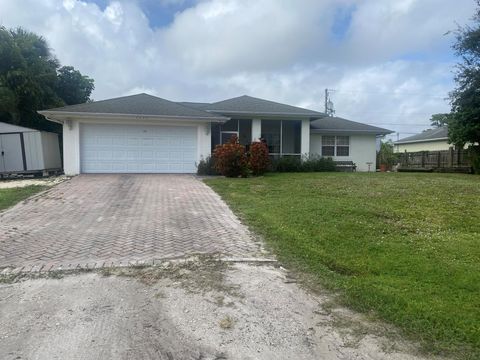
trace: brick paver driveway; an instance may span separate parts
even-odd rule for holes
[[[151,261],[200,253],[218,253],[232,257],[251,257],[259,255],[259,246],[252,238],[247,230],[215,192],[191,175],[82,175],[56,186],[46,193],[20,204],[0,214],[0,267],[40,267],[44,270],[54,267],[98,266],[139,261]]]

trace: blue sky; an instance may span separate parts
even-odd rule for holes
[[[353,120],[377,125],[399,132],[401,138],[427,128],[431,114],[449,111],[449,104],[445,99],[454,86],[452,70],[456,60],[451,48],[453,36],[444,34],[462,24],[469,22],[475,11],[475,0],[441,0],[441,7],[438,0],[181,0],[0,0],[0,22],[7,27],[22,26],[45,37],[61,64],[71,65],[95,80],[94,99],[98,100],[141,92],[145,92],[172,100],[214,101],[245,94],[322,111],[324,88],[334,89],[332,98],[338,115]]]
[[[175,14],[184,10],[194,5],[196,2],[195,0],[173,1],[145,0],[134,0],[142,10],[147,17],[148,18],[150,27],[154,28],[165,27],[173,22]],[[88,1],[96,4],[103,10],[107,7],[111,0],[90,0]]]

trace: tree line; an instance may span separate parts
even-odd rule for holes
[[[80,72],[71,66],[62,66],[50,49],[46,40],[40,36],[21,28],[11,29],[0,27],[0,121],[41,130],[61,132],[61,126],[46,120],[43,116],[39,115],[36,111],[45,109],[70,105],[91,101],[90,95],[94,89],[94,80]]]

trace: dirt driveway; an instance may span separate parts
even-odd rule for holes
[[[226,263],[205,258],[183,263],[173,264],[164,263],[161,267],[104,269],[88,273],[50,273],[51,278],[21,279],[17,282],[0,284],[0,357],[7,360],[20,359],[163,359],[167,360],[178,359],[320,359],[325,360],[418,359],[414,347],[398,340],[398,335],[387,327],[369,323],[360,317],[344,309],[335,307],[328,296],[314,296],[303,291],[283,269],[266,264]]]
[[[215,192],[193,176],[187,175],[81,175],[60,184],[0,214],[0,267],[21,267],[46,270],[61,266],[67,268],[100,266],[140,261],[151,262],[155,260],[197,254],[221,254],[229,257],[240,258],[260,256],[260,248],[248,231]]]

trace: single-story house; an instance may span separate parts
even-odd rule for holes
[[[213,103],[174,102],[146,94],[134,95],[40,111],[48,120],[63,124],[64,172],[69,175],[84,173],[195,173],[198,161],[209,156],[216,145],[227,142],[233,135],[237,135],[241,143],[246,145],[261,138],[267,142],[271,156],[301,156],[305,154],[317,154],[330,157],[336,160],[353,161],[357,166],[358,171],[374,170],[376,154],[376,138],[392,131],[335,117],[328,117],[324,113],[248,96],[242,96]]]
[[[406,152],[433,151],[447,150],[453,145],[448,143],[448,126],[442,126],[440,127],[426,130],[419,134],[407,137],[394,142],[394,151],[398,153],[401,152]]]

